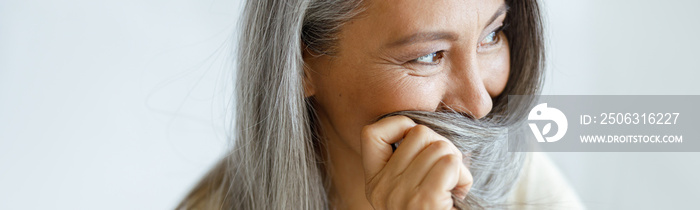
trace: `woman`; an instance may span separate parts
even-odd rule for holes
[[[543,44],[537,0],[519,1],[472,1],[456,0],[434,1],[409,0],[399,1],[365,0],[261,0],[246,2],[239,42],[234,145],[231,151],[195,188],[178,207],[182,209],[400,209],[503,208],[529,202],[512,189],[529,184],[520,174],[524,158],[521,153],[506,152],[503,134],[507,127],[518,123],[532,105],[533,101],[509,101],[519,104],[521,108],[505,112],[507,95],[535,95],[539,91],[543,58]],[[527,164],[523,172],[533,167]]]

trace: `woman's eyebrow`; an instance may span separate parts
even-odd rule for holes
[[[387,48],[390,48],[417,42],[425,42],[439,40],[443,40],[456,41],[458,38],[458,34],[452,32],[436,31],[434,32],[419,32],[405,37],[397,40],[386,45]]]
[[[441,40],[455,41],[459,38],[458,34],[452,32],[437,31],[433,32],[420,32],[404,37],[392,42],[388,43],[384,48],[391,48],[411,43],[422,42],[426,42],[430,41]],[[486,25],[489,25],[494,22],[497,18],[503,14],[508,11],[509,8],[504,2],[489,20]]]
[[[486,26],[490,25],[492,23],[500,16],[505,13],[509,10],[509,6],[504,3],[503,3],[493,15],[487,22]]]

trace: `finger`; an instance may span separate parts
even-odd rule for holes
[[[459,175],[458,158],[454,155],[446,155],[439,159],[433,167],[417,189],[420,189],[417,193],[417,202],[422,203],[425,205],[430,206],[428,209],[448,209],[453,207],[454,201],[452,197],[451,189],[457,184]]]
[[[413,186],[419,186],[432,169],[439,161],[443,157],[452,155],[458,157],[456,158],[461,158],[461,153],[455,152],[456,148],[451,142],[444,140],[438,140],[433,142],[427,147],[422,151],[417,156],[409,165],[403,173],[406,177],[407,184],[411,184]],[[454,173],[459,174],[458,169]]]
[[[427,126],[419,124],[410,129],[404,138],[402,142],[400,147],[394,151],[394,154],[389,162],[395,169],[396,174],[403,173],[408,166],[418,155],[432,143],[436,141],[447,141],[446,138],[438,134]]]
[[[424,190],[428,193],[432,193],[441,198],[444,196],[451,197],[452,193],[451,191],[456,187],[462,178],[460,172],[462,164],[462,160],[455,155],[446,155],[439,159],[436,163],[431,169],[427,175],[420,184],[420,189]]]
[[[412,120],[405,116],[392,116],[379,120],[378,122],[365,126],[362,131],[361,138],[361,151],[364,170],[366,179],[370,180],[381,170],[382,170],[391,157],[392,153],[391,144],[400,140],[405,136],[407,130],[415,126],[417,124]]]
[[[457,183],[457,185],[451,192],[462,200],[465,199],[469,191],[473,184],[473,176],[464,164],[461,164],[459,175],[459,179]]]

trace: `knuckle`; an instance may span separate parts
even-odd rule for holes
[[[456,164],[461,163],[461,159],[455,154],[448,154],[442,158],[442,162],[443,161],[448,164]]]
[[[427,126],[425,125],[419,124],[415,126],[414,126],[411,132],[414,132],[418,134],[422,134],[423,135],[428,134],[433,132],[433,130]]]
[[[412,196],[407,205],[408,209],[424,209],[424,205],[426,204],[426,199],[424,194],[419,191]]]
[[[389,117],[388,116],[388,120],[389,120],[400,123],[414,124],[415,122],[410,118],[406,116],[402,115],[397,115]]]
[[[405,204],[404,199],[405,194],[404,194],[402,189],[398,186],[397,185],[387,196],[386,203],[387,207],[389,207],[404,208],[401,206]]]
[[[448,140],[445,139],[438,141],[445,144],[440,146],[442,146],[441,149],[446,149],[448,153],[452,153],[456,155],[461,160],[463,157],[463,155],[461,151],[455,146],[453,142],[452,142]]]
[[[433,146],[436,150],[441,151],[451,152],[452,150],[452,146],[449,142],[440,140],[441,141],[436,141],[432,143],[432,148]]]
[[[365,140],[371,139],[375,134],[377,131],[376,125],[375,127],[374,124],[370,124],[372,125],[365,125],[362,129],[361,134],[361,138]]]
[[[471,187],[473,184],[474,180],[473,176],[469,170],[467,169],[466,173],[467,175],[466,179],[467,185],[467,187]]]
[[[431,192],[429,192],[425,190],[421,190],[415,195],[410,206],[413,209],[435,209],[435,208],[438,204],[437,193]]]

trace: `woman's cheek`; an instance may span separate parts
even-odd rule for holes
[[[502,47],[498,50],[491,54],[483,56],[486,62],[482,62],[482,72],[481,74],[483,78],[485,87],[487,91],[491,97],[495,97],[501,94],[505,88],[507,83],[510,71],[510,59],[509,48],[507,39],[503,38],[502,41]]]
[[[384,85],[378,86],[367,92],[373,96],[366,98],[370,99],[366,104],[365,110],[368,110],[372,119],[376,119],[379,116],[393,112],[407,110],[434,111],[439,104],[443,95],[442,87],[445,82],[441,82],[440,76],[432,77],[419,77],[407,75],[403,76],[396,76],[391,79],[386,81]]]

